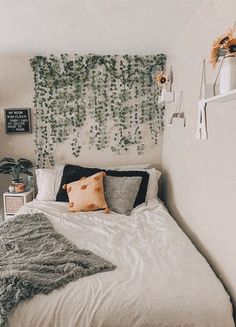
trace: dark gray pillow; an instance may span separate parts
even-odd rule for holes
[[[123,214],[130,215],[131,212],[134,206],[135,200],[138,193],[142,177],[137,176],[129,177],[125,177],[105,176],[104,180],[104,184],[105,196],[109,209],[118,213]]]

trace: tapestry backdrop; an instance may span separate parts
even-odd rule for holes
[[[93,147],[97,150],[102,150],[108,147],[115,153],[120,154],[127,150],[131,146],[135,146],[140,155],[144,150],[143,136],[147,129],[154,143],[158,145],[160,133],[163,129],[164,104],[158,104],[158,98],[160,90],[154,80],[155,75],[165,67],[166,55],[160,54],[147,56],[127,55],[122,56],[114,55],[76,55],[72,56],[66,55],[57,56],[51,55],[49,57],[37,56],[30,60],[34,74],[35,92],[34,103],[36,110],[35,144],[37,160],[36,167],[49,167],[54,165],[54,152],[56,144],[64,142],[69,140],[73,155],[78,157],[83,146]],[[88,133],[80,132],[86,128]]]

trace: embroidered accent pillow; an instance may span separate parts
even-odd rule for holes
[[[109,213],[109,211],[105,198],[104,194],[103,179],[106,173],[102,172],[93,175],[87,178],[83,177],[79,180],[65,185],[63,187],[67,192],[69,200],[68,207],[68,211],[74,212],[83,211],[92,211],[100,209],[105,209],[105,213]]]

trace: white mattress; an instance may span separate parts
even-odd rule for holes
[[[155,200],[134,210],[131,216],[127,216],[115,214],[106,215],[102,212],[88,213],[68,213],[64,203],[35,201],[22,208],[19,213],[25,213],[44,212],[53,224],[56,230],[63,234],[72,241],[80,248],[88,249],[118,265],[115,271],[101,273],[80,279],[52,292],[48,295],[36,295],[30,300],[21,303],[11,315],[9,321],[10,327],[110,327],[155,327],[229,327],[234,326],[232,315],[232,308],[228,295],[206,261],[200,254],[171,217],[161,203]]]

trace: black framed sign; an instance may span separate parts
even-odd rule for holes
[[[32,133],[31,116],[31,109],[29,108],[9,108],[5,109],[5,126],[6,132],[7,134],[18,133]]]

